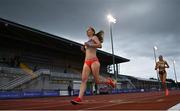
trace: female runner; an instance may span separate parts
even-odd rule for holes
[[[78,104],[83,101],[82,100],[84,95],[84,93],[86,89],[86,85],[88,78],[89,74],[92,72],[93,75],[95,80],[96,84],[106,84],[114,88],[116,84],[116,81],[115,81],[110,78],[104,78],[99,75],[100,65],[100,63],[96,55],[96,52],[97,48],[102,48],[101,42],[102,44],[103,42],[103,37],[104,33],[105,32],[101,31],[96,34],[94,28],[90,27],[89,27],[87,31],[87,35],[89,39],[88,41],[84,43],[84,46],[80,49],[85,52],[85,60],[82,72],[82,80],[80,88],[79,96],[71,101],[72,104]]]
[[[161,55],[159,56],[159,60],[160,61],[156,62],[155,70],[158,70],[159,76],[163,87],[162,87],[165,92],[166,97],[169,93],[169,92],[166,85],[166,79],[167,73],[165,69],[165,68],[169,68],[169,67],[168,63],[164,60],[163,61],[163,56]]]

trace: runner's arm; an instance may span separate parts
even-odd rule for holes
[[[156,71],[158,68],[158,62],[156,62],[155,69]]]
[[[87,46],[95,48],[102,48],[102,46],[99,40],[95,35],[92,39],[95,43],[90,44],[86,43],[84,44]]]
[[[165,60],[165,62],[166,67],[164,68],[169,68],[169,66],[167,62]]]

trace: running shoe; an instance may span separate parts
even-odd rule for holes
[[[78,97],[72,100],[71,99],[71,103],[74,105],[79,104],[82,102],[81,98]]]
[[[107,81],[108,79],[107,84],[113,88],[115,88],[116,84],[116,81],[114,81],[110,78],[107,79]]]
[[[168,96],[169,94],[169,90],[167,88],[165,91],[165,95]]]

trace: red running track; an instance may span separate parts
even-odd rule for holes
[[[4,100],[0,100],[0,110],[105,110],[133,110],[166,110],[175,105],[179,103],[180,103],[180,91],[170,91],[170,92],[169,96],[165,96],[160,92],[156,92],[136,93],[132,93],[108,95],[87,96],[85,97],[83,102],[79,105],[71,105],[70,100],[75,97],[56,97],[38,98],[18,99]]]

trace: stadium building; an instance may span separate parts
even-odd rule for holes
[[[62,90],[66,90],[69,84],[73,86],[73,90],[79,88],[81,77],[81,72],[83,64],[84,59],[84,55],[80,48],[82,44],[69,40],[44,32],[22,25],[4,19],[0,19],[0,71],[1,75],[0,82],[0,89],[3,90]],[[98,49],[97,54],[101,63],[101,67],[100,72],[102,76],[108,76],[110,75],[109,70],[109,66],[112,65],[112,54],[99,50]],[[122,88],[121,82],[125,81],[125,82],[129,83],[127,85],[122,87],[128,88],[132,88],[133,86],[129,81],[129,80],[118,77],[118,84],[119,82],[118,88]],[[119,69],[118,64],[129,61],[128,59],[115,55],[116,69]],[[87,86],[87,90],[92,90],[92,86],[93,82],[92,76],[90,76]],[[113,75],[110,76],[115,77]]]
[[[84,58],[84,53],[80,49],[82,44],[69,40],[44,32],[22,25],[0,18],[0,91],[35,91],[56,90],[61,91],[66,95],[69,84],[73,89],[76,93],[79,89],[81,81],[81,74]],[[118,68],[119,70],[119,64],[130,61],[128,59],[115,55],[115,59],[116,71],[118,74],[117,85],[116,90],[139,89],[159,89],[159,83],[157,80],[153,80],[134,77],[120,74]],[[110,66],[112,66],[112,54],[99,50],[98,49],[97,54],[101,64],[100,75],[106,77],[110,77],[115,78],[111,71]],[[104,85],[98,85],[95,89],[95,85],[92,75],[89,78],[87,85],[87,91],[92,92],[94,89],[100,93],[110,93],[108,87]]]

